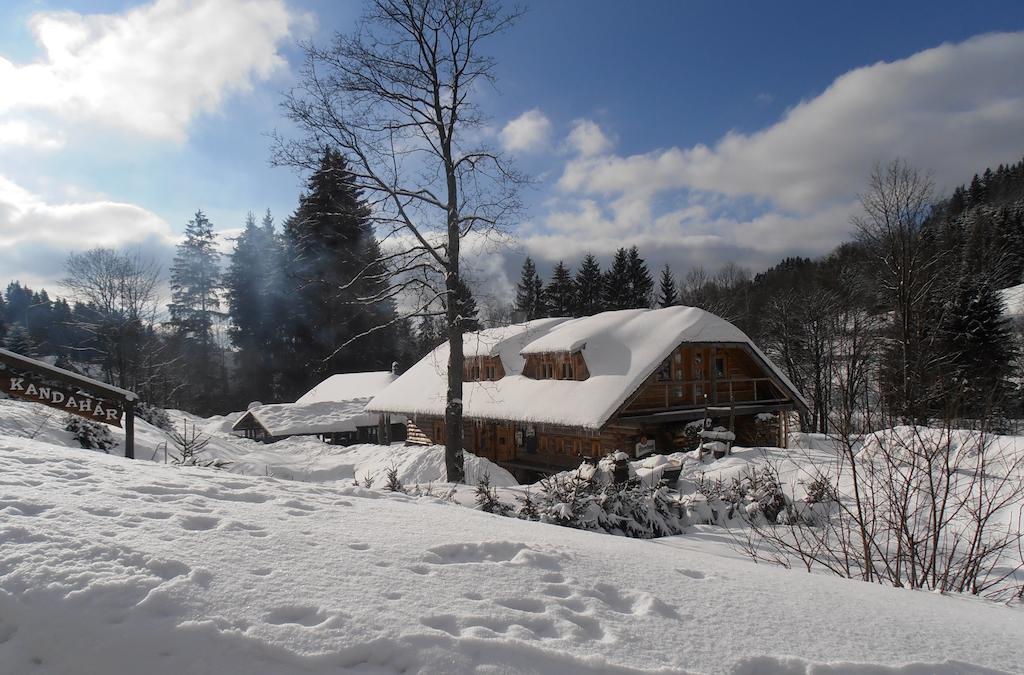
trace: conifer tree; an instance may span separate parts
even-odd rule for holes
[[[571,274],[562,261],[559,261],[553,271],[552,278],[545,290],[546,308],[549,316],[558,317],[572,316],[574,307],[575,287]]]
[[[284,228],[285,251],[292,298],[287,337],[291,347],[291,363],[285,370],[290,376],[285,386],[290,395],[297,395],[329,374],[390,367],[396,356],[395,334],[396,314],[393,302],[383,295],[388,281],[370,219],[370,211],[344,157],[329,147],[324,152],[318,169],[311,175],[297,211],[287,221]]]
[[[574,279],[574,293],[573,316],[589,316],[605,310],[603,297],[604,291],[604,278],[598,260],[589,252],[582,261]]]
[[[527,256],[522,268],[520,280],[517,285],[516,294],[515,308],[522,316],[523,320],[532,320],[545,316],[543,283],[536,270],[535,265],[531,258]]]
[[[660,281],[658,305],[663,308],[673,306],[678,304],[678,294],[676,281],[671,271],[670,266],[666,263],[661,273]]]
[[[480,323],[477,304],[468,285],[460,277],[457,287],[457,291],[455,300],[458,305],[458,314],[461,318],[461,326],[464,333],[478,331],[482,329],[482,324]]]
[[[628,308],[650,308],[654,284],[646,263],[639,255],[637,247],[633,245],[628,253],[627,264],[628,296],[626,304]]]
[[[603,300],[604,310],[619,310],[631,307],[633,299],[631,289],[630,267],[629,254],[624,247],[617,250],[614,256],[611,269],[605,275],[603,285]]]
[[[200,209],[186,226],[184,242],[178,245],[171,271],[170,284],[173,301],[169,304],[170,322],[178,339],[183,361],[184,401],[198,412],[209,413],[222,395],[224,387],[223,363],[215,340],[214,327],[221,315],[219,293],[221,286],[219,258],[212,224]]]
[[[236,349],[237,387],[241,394],[240,402],[251,400],[271,401],[277,399],[274,385],[275,361],[280,352],[278,333],[285,314],[281,294],[281,266],[283,261],[271,214],[268,209],[261,224],[257,226],[254,214],[248,213],[243,233],[237,238],[224,279],[228,308],[231,324],[228,334]]]
[[[1009,321],[1004,317],[1002,300],[989,281],[974,275],[962,277],[943,329],[949,362],[943,370],[947,384],[953,388],[952,394],[962,401],[959,414],[973,415],[990,413],[994,410],[1005,409],[1012,388],[1010,377],[1016,354]]]
[[[10,327],[4,340],[4,347],[10,351],[26,356],[38,356],[38,351],[37,346],[28,329],[22,323],[14,323]]]

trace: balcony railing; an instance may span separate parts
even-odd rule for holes
[[[661,381],[650,384],[645,390],[629,407],[630,412],[650,411],[691,407],[777,402],[785,400],[770,378],[734,378],[718,380]]]

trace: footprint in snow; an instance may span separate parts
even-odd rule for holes
[[[329,617],[321,608],[312,606],[290,605],[276,608],[267,614],[264,619],[268,623],[276,625],[295,624],[310,627],[320,625],[327,621]]]
[[[184,529],[190,531],[207,531],[216,528],[220,522],[219,518],[207,516],[194,515],[179,517],[179,525]]]
[[[370,545],[366,543],[351,543],[347,545],[350,549],[358,551],[365,551],[370,549]]]
[[[677,572],[692,579],[699,580],[706,580],[711,578],[701,571],[688,569],[677,569]]]

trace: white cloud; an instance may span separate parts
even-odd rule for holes
[[[872,165],[899,156],[933,171],[941,187],[947,188],[964,181],[974,170],[1015,159],[1021,150],[1008,141],[1024,137],[1024,78],[1020,78],[1020,64],[1024,62],[1024,32],[982,35],[958,44],[945,44],[890,63],[882,62],[845,73],[820,95],[795,106],[777,123],[753,134],[730,132],[712,147],[671,148],[627,157],[582,157],[568,163],[559,183],[565,191],[607,195],[631,193],[649,196],[665,190],[693,189],[720,193],[734,197],[750,196],[767,200],[784,209],[806,212],[849,199],[862,184]]]
[[[68,253],[98,247],[129,247],[142,249],[162,261],[167,259],[177,238],[166,221],[149,211],[136,205],[105,200],[100,200],[53,204],[0,175],[0,268],[3,272],[3,283],[12,279],[55,287],[62,275],[62,267]]]
[[[65,140],[62,136],[54,134],[37,124],[16,119],[5,122],[0,122],[0,147],[23,147],[36,150],[51,151],[63,148]]]
[[[949,190],[983,168],[1020,159],[1019,139],[1024,138],[1024,79],[1019,76],[1019,64],[1024,62],[1024,33],[982,35],[959,44],[946,44],[891,63],[879,63],[842,74],[824,92],[791,108],[779,121],[755,133],[729,132],[715,144],[667,148],[630,156],[582,151],[566,163],[547,213],[529,228],[523,244],[540,259],[574,258],[586,250],[605,255],[621,245],[635,243],[652,258],[711,267],[730,260],[757,268],[767,266],[790,254],[820,255],[851,237],[849,219],[857,210],[856,193],[862,189],[872,166],[899,156],[933,173],[941,190]]]
[[[504,126],[499,135],[503,147],[510,152],[530,152],[544,147],[550,140],[552,125],[549,119],[538,109],[532,109],[511,120]]]
[[[80,14],[72,12],[40,12],[30,17],[30,29],[46,54],[40,61],[20,66],[0,56],[0,114],[14,110],[44,111],[68,119],[93,121],[153,137],[182,140],[191,121],[199,114],[216,111],[230,93],[251,91],[254,80],[265,80],[287,65],[277,49],[303,18],[291,15],[283,0],[158,0],[119,14]]]
[[[579,155],[586,157],[603,154],[610,150],[613,144],[611,140],[603,131],[599,125],[589,119],[581,119],[575,121],[567,139],[568,146]]]

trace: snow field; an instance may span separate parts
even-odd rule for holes
[[[667,672],[752,673],[1020,672],[1024,623],[1018,610],[970,599],[906,591],[778,569],[708,553],[715,548],[688,536],[644,542],[491,516],[430,499],[383,493],[341,484],[316,484],[138,462],[0,435],[0,673],[341,673],[598,673]]]

